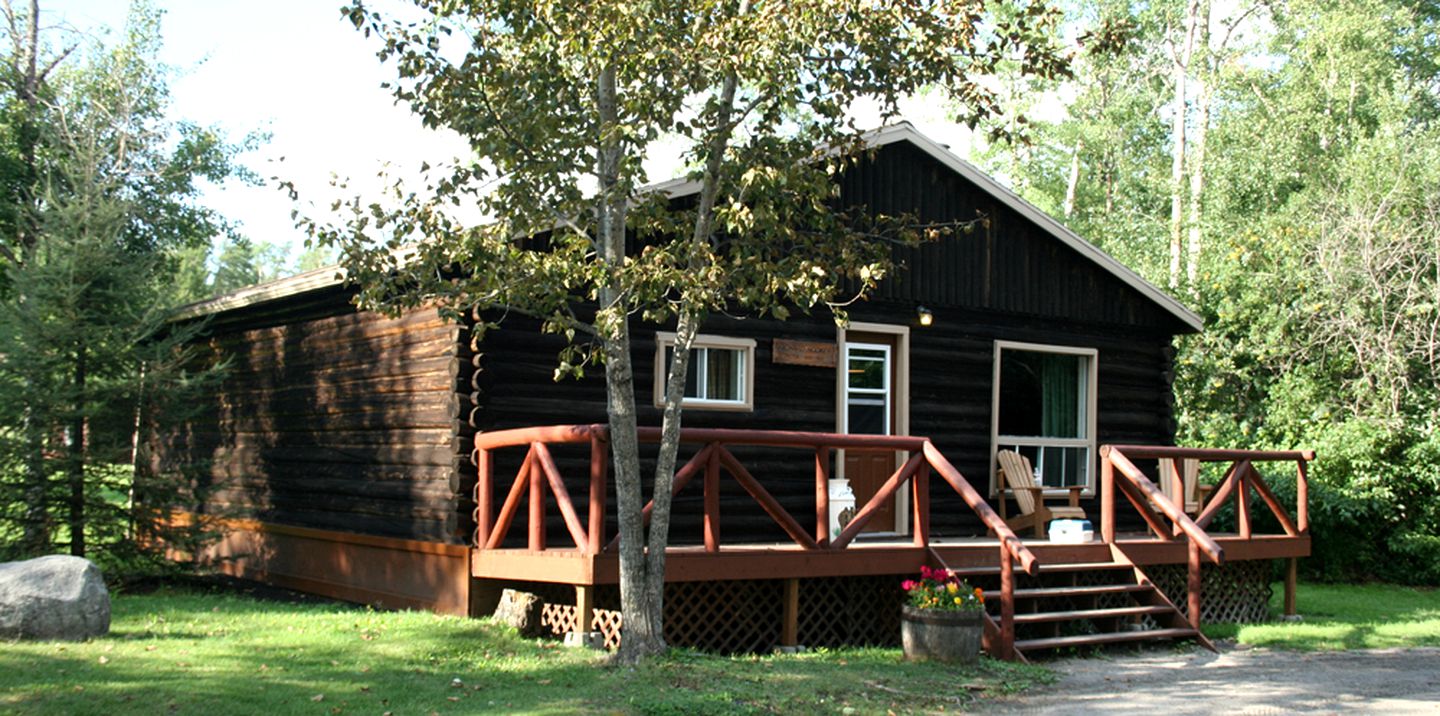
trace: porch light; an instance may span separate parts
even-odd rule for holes
[[[933,325],[934,316],[931,310],[923,306],[918,306],[917,311],[919,326],[926,327]]]

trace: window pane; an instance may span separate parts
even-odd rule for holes
[[[706,400],[741,401],[743,397],[741,391],[743,364],[743,353],[739,350],[710,348],[702,350],[707,354],[706,367]]]
[[[1062,447],[1046,446],[1039,449],[1042,458],[1038,467],[1042,476],[1042,484],[1047,487],[1065,487],[1085,485],[1089,458],[1089,449],[1081,447]]]
[[[1038,437],[1085,438],[1086,379],[1089,358],[1084,356],[1017,350],[1003,350],[1002,355],[999,416],[999,433],[1003,435]]]
[[[705,349],[690,351],[690,363],[687,374],[686,386],[683,397],[693,399],[700,398],[699,391],[699,374],[702,369],[703,361],[701,357]],[[662,369],[668,378],[674,353],[673,347],[667,345],[664,351],[665,364]]]
[[[848,415],[847,428],[849,433],[864,434],[888,434],[888,410],[887,401],[882,398],[875,398],[856,396],[852,396],[848,403]]]
[[[1082,406],[1081,357],[1072,355],[1041,354],[1042,422],[1040,435],[1047,437],[1082,438],[1083,411]]]
[[[849,384],[851,388],[881,390],[885,389],[885,362],[876,360],[862,360],[852,359],[849,364]]]

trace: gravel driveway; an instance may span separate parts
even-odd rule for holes
[[[1106,658],[1068,659],[1047,663],[1061,676],[1056,684],[981,707],[987,713],[1103,714],[1278,714],[1296,712],[1337,713],[1440,714],[1440,648],[1426,648],[1310,653],[1222,646],[1220,655],[1201,649],[1182,651],[1152,651]]]

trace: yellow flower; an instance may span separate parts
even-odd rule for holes
[[[960,597],[955,597],[953,601],[957,605],[963,604],[962,603],[962,598]]]
[[[952,594],[956,593],[958,590],[958,586],[955,582],[951,582],[947,584],[947,591]]]

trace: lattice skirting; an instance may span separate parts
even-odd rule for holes
[[[1270,618],[1268,605],[1273,594],[1272,579],[1272,562],[1264,560],[1231,562],[1221,566],[1201,564],[1201,619],[1203,623],[1253,623],[1266,621]],[[1184,613],[1188,613],[1188,568],[1184,564],[1147,566],[1143,569],[1159,589]]]
[[[783,627],[784,580],[748,580],[740,581],[688,582],[667,584],[665,600],[665,636],[668,644],[720,653],[768,652],[780,644]],[[899,643],[900,582],[904,575],[845,578],[799,579],[798,642],[807,646],[894,645]],[[577,629],[574,589],[558,584],[532,589],[545,600],[541,615],[541,627],[557,636]],[[619,647],[621,620],[618,587],[598,587],[592,627],[603,635],[607,649]]]
[[[665,636],[668,644],[719,653],[768,652],[780,644],[783,625],[784,580],[748,580],[744,581],[689,582],[667,584],[665,600]],[[799,579],[798,643],[811,647],[899,645],[901,593],[899,583],[910,575],[881,575],[860,577]],[[1271,563],[1267,561],[1234,562],[1221,567],[1203,566],[1203,619],[1206,623],[1265,621],[1269,612]],[[562,585],[524,585],[543,597],[542,627],[558,637],[577,628],[574,587]],[[606,648],[617,648],[620,642],[621,620],[618,586],[598,586],[592,627],[603,635]],[[1182,611],[1186,609],[1186,565],[1154,565],[1143,568],[1153,581]]]

